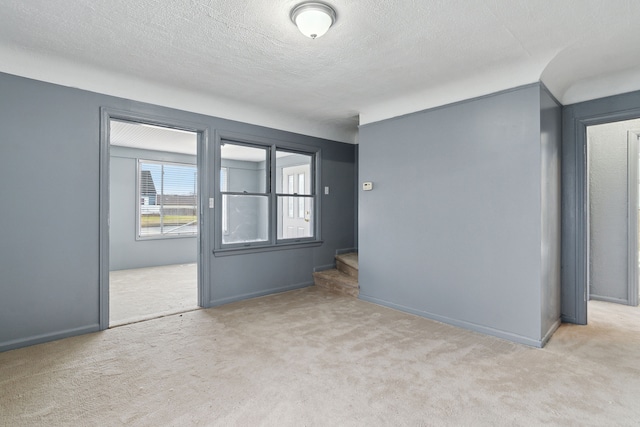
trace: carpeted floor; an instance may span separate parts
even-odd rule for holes
[[[110,326],[116,326],[187,311],[197,309],[197,264],[193,263],[113,271],[110,272],[109,283],[110,305],[109,303]]]
[[[336,296],[311,288],[170,316],[0,354],[0,425],[175,426],[187,425],[296,426],[432,426],[518,425],[633,426],[640,424],[640,310],[601,302],[590,302],[590,326],[562,325],[545,349],[536,349],[460,329],[351,298]]]

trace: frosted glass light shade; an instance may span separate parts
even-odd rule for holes
[[[326,33],[336,19],[335,11],[329,6],[323,3],[315,2],[301,3],[293,9],[291,13],[291,19],[296,25],[303,35],[313,39],[320,37]]]

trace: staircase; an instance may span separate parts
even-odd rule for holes
[[[313,273],[315,285],[334,293],[347,296],[357,297],[359,293],[358,274],[358,252],[336,255],[336,269],[327,270]]]

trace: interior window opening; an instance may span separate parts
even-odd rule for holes
[[[281,148],[276,145],[264,145],[225,141],[220,143],[220,185],[218,189],[222,208],[219,225],[222,232],[219,242],[219,248],[230,247],[260,246],[312,241],[316,239],[316,231],[315,210],[317,205],[315,190],[315,171],[316,154],[299,152]]]

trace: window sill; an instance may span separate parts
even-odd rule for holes
[[[192,234],[188,235],[185,234],[181,235],[162,235],[140,236],[136,236],[135,240],[138,241],[142,241],[163,240],[179,239],[186,238],[198,238],[197,234]]]
[[[321,240],[317,240],[313,241],[296,242],[265,246],[247,247],[241,247],[218,249],[212,251],[215,257],[219,257],[250,254],[255,253],[278,251],[283,250],[301,249],[302,248],[318,247],[325,243]]]

